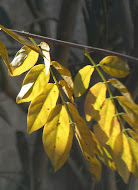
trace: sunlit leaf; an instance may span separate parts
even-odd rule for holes
[[[99,181],[101,177],[102,169],[101,164],[97,158],[95,157],[97,156],[90,157],[92,156],[90,156],[86,153],[84,153],[85,158],[86,158],[89,163],[89,170],[92,175],[95,179],[97,181]]]
[[[48,82],[50,77],[50,72],[47,76],[45,73],[45,66],[43,63],[32,68],[27,74],[23,82],[22,87],[16,99],[17,104],[30,101],[34,99],[41,94],[44,90],[44,89]]]
[[[130,135],[134,140],[138,142],[138,131],[137,133],[131,129],[127,128],[129,129],[126,129]]]
[[[132,170],[132,162],[133,160],[131,151],[130,146],[128,141],[128,137],[126,137],[126,135],[122,133],[120,133],[116,138],[114,145],[113,152],[113,156],[118,172],[123,179],[125,183],[128,183],[129,178],[130,174],[130,173]]]
[[[46,69],[46,76],[48,74],[50,67],[51,62],[50,53],[50,49],[49,45],[45,42],[41,42],[40,45],[40,46],[42,49],[42,51],[45,57],[43,57],[44,59],[44,61]]]
[[[106,91],[107,89],[105,84],[101,82],[97,83],[94,86],[90,88],[86,97],[84,105],[84,109],[86,117],[86,120],[89,121],[94,118],[95,118],[97,114],[98,114],[103,103],[106,98]]]
[[[135,130],[138,134],[138,119],[135,117],[129,117],[127,114],[123,113],[122,115],[123,117],[130,126],[134,129],[135,129]]]
[[[38,59],[39,55],[38,53],[32,50],[28,47],[27,46],[23,46],[17,53],[13,60],[10,64],[11,69],[13,74],[9,74],[12,76],[16,76],[21,74],[25,72],[35,65]]]
[[[65,107],[62,105],[57,105],[51,112],[49,116],[46,124],[44,128],[43,135],[43,143],[45,150],[53,165],[54,167],[55,165],[55,170],[59,169],[59,165],[61,167],[65,162],[67,159],[72,143],[73,132],[70,125],[69,124],[69,117]]]
[[[66,81],[62,80],[60,80],[59,83],[61,86],[64,92],[68,98],[71,102],[74,102],[73,93],[73,91],[71,87],[67,85]]]
[[[87,89],[88,89],[90,81],[91,76],[94,71],[94,67],[90,66],[92,65],[88,65],[79,70],[76,76],[75,75],[74,83],[74,87],[73,89],[75,97],[79,97],[84,94]]]
[[[66,68],[64,67],[56,61],[52,61],[52,64],[54,68],[58,71],[64,80],[65,80],[69,87],[73,88],[73,82],[72,77],[70,71]]]
[[[51,83],[50,83],[48,84],[47,84],[44,91],[37,97],[33,100],[32,101],[29,107],[27,121],[28,126],[27,130],[28,134],[29,134],[37,130],[43,126],[44,126],[51,111],[55,106],[59,95],[59,91],[57,86]]]
[[[99,117],[98,124],[97,123],[94,127],[94,132],[97,138],[100,143],[100,144],[104,145],[108,140],[109,139],[111,134],[110,133],[112,125],[112,120],[115,114],[115,107],[111,100],[110,99],[106,99],[104,102],[104,103],[99,113]]]
[[[12,73],[12,72],[9,61],[7,50],[3,42],[1,40],[0,42],[0,55],[8,68],[11,73]]]
[[[119,103],[125,111],[127,114],[128,115],[124,117],[128,118],[126,117],[128,116],[130,119],[128,120],[132,122],[130,123],[133,123],[138,124],[138,105],[129,101],[128,100],[126,97],[122,96],[117,96],[116,99],[117,99]],[[134,126],[133,124],[132,128]]]
[[[134,103],[133,99],[132,99],[131,95],[126,87],[127,86],[124,86],[121,82],[114,78],[110,79],[109,80],[114,87],[118,89],[123,96],[125,96],[128,100],[129,101],[133,103]]]
[[[132,170],[132,172],[137,179],[138,177],[138,142],[133,139],[129,137],[128,136],[128,141],[130,146],[133,159]]]
[[[100,65],[104,71],[110,75],[115,77],[122,78],[126,77],[129,73],[130,70],[126,62],[123,60],[115,56],[108,56],[106,57],[100,61]]]
[[[30,41],[26,39],[14,32],[8,29],[1,25],[0,24],[0,29],[1,29],[10,36],[22,44],[27,46],[38,53],[42,56],[43,56],[42,52]]]
[[[85,153],[85,152],[92,157],[94,156],[94,143],[91,133],[90,129],[88,128],[86,124],[84,119],[81,117],[80,116],[77,110],[73,104],[69,103],[68,102],[68,106],[72,116],[75,123],[75,134],[80,145],[82,152]]]

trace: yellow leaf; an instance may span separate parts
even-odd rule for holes
[[[1,29],[6,33],[19,42],[24,45],[27,46],[33,50],[38,53],[42,56],[44,55],[42,53],[33,43],[26,39],[14,32],[8,29],[1,25],[0,24],[0,29]]]
[[[74,102],[73,93],[73,91],[71,87],[67,85],[66,81],[62,80],[60,80],[59,83],[61,85],[62,89],[68,98],[72,103]]]
[[[42,51],[45,57],[43,57],[44,59],[44,61],[46,69],[46,76],[48,74],[50,67],[51,62],[50,53],[50,49],[49,45],[45,42],[41,42],[40,45],[40,46],[42,49]]]
[[[73,137],[73,133],[74,133],[71,125],[70,124],[70,129],[68,141],[66,147],[67,147],[61,156],[61,159],[58,160],[54,170],[55,172],[62,167],[62,166],[66,161],[70,152],[72,145]]]
[[[108,56],[106,57],[100,61],[100,65],[104,71],[110,75],[115,77],[122,78],[126,77],[129,73],[130,70],[126,62],[123,60],[115,56]]]
[[[106,91],[107,89],[105,84],[101,82],[98,83],[94,85],[94,86],[90,88],[86,97],[84,105],[84,109],[86,117],[86,120],[89,121],[97,116],[103,103],[106,98]]]
[[[44,67],[43,63],[32,68],[27,74],[23,82],[22,87],[16,99],[16,101],[19,105],[19,103],[28,102],[34,99],[41,94],[44,90],[44,89],[48,82],[50,77],[50,72],[47,76],[45,73],[45,65]]]
[[[122,96],[117,96],[116,99],[117,99],[119,103],[125,111],[127,113],[127,116],[124,116],[127,118],[128,115],[129,118],[129,122],[130,120],[131,124],[133,123],[138,124],[138,105],[129,101],[128,100],[126,97]],[[132,128],[134,126],[133,124]]]
[[[126,135],[122,133],[120,133],[116,138],[114,145],[113,152],[113,156],[118,172],[123,179],[125,183],[128,183],[129,178],[130,174],[130,173],[132,170],[132,162],[133,160],[131,151],[130,146],[128,141],[128,137],[126,137]]]
[[[129,117],[127,114],[123,113],[122,115],[123,117],[132,128],[138,133],[138,119],[134,117]]]
[[[89,170],[92,175],[95,179],[97,181],[99,181],[101,177],[102,169],[101,164],[97,158],[96,157],[96,156],[91,157],[91,155],[90,157],[87,153],[83,154],[85,155],[85,157],[89,163]]]
[[[43,92],[37,97],[33,100],[32,101],[29,107],[27,121],[28,126],[27,130],[28,134],[29,134],[39,129],[43,126],[44,126],[51,111],[55,106],[59,95],[59,91],[57,86],[51,83],[50,83],[48,84],[47,84]]]
[[[88,128],[83,118],[81,117],[80,116],[77,110],[73,104],[69,103],[68,102],[68,106],[72,116],[75,123],[75,134],[79,143],[80,146],[83,153],[84,154],[85,152],[92,157],[94,156],[94,143],[91,133],[90,129]]]
[[[133,139],[129,137],[128,140],[131,150],[133,159],[132,170],[132,172],[137,179],[138,177],[138,142]]]
[[[75,75],[74,83],[74,87],[73,89],[75,97],[79,97],[84,94],[87,89],[88,89],[90,81],[91,76],[94,71],[94,67],[90,66],[92,65],[88,65],[79,70],[76,76]]]
[[[126,97],[126,99],[132,103],[134,103],[133,99],[132,99],[131,95],[127,89],[126,86],[124,86],[121,82],[116,79],[112,78],[114,79],[109,79],[109,80],[113,86],[119,90],[122,95]]]
[[[69,87],[73,88],[73,82],[72,77],[70,71],[66,68],[62,66],[62,65],[55,61],[52,61],[52,64],[54,68],[58,71],[64,80],[65,80]]]
[[[43,144],[46,152],[56,170],[64,164],[67,159],[69,153],[71,148],[72,142],[73,132],[70,125],[69,124],[69,117],[65,107],[62,105],[57,105],[51,112],[49,116],[46,124],[44,128],[43,135]]]
[[[23,46],[17,53],[13,60],[10,64],[11,69],[13,74],[10,75],[12,76],[16,76],[21,74],[25,72],[35,65],[38,59],[39,54],[36,52],[32,50],[28,47],[27,46]]]
[[[12,72],[9,61],[7,50],[3,42],[1,40],[0,43],[0,55],[8,68],[12,75]]]
[[[129,133],[132,138],[136,141],[138,142],[138,133],[137,133],[131,129],[126,129]],[[138,131],[137,130],[137,132],[138,132]]]
[[[99,113],[99,117],[98,124],[94,126],[94,132],[97,138],[101,145],[105,145],[105,144],[108,140],[110,137],[110,133],[112,125],[112,120],[115,114],[115,107],[111,100],[110,99],[106,99],[104,102],[104,103]]]

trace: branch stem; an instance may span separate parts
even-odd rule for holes
[[[69,42],[55,39],[51,38],[38,35],[27,32],[15,30],[8,29],[11,30],[13,32],[14,32],[20,35],[25,37],[29,37],[43,41],[50,42],[61,45],[74,48],[79,49],[85,51],[83,50],[87,50],[89,52],[95,52],[103,54],[107,56],[111,55],[113,56],[117,56],[121,58],[122,59],[124,59],[134,63],[137,63],[136,67],[137,65],[138,67],[138,58],[123,54],[116,52],[95,47],[88,46],[74,43]],[[1,29],[0,31],[2,31]]]

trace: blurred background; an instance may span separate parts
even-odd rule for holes
[[[27,135],[27,124],[26,120],[28,104],[16,105],[16,97],[20,89],[25,74],[13,78],[8,76],[7,69],[0,57],[0,190],[52,190],[56,189],[65,190],[123,190],[138,190],[138,180],[131,176],[128,185],[124,183],[119,175],[103,165],[102,177],[98,183],[93,179],[89,172],[87,164],[82,155],[79,147],[75,140],[67,163],[56,173],[53,172],[53,168],[44,151],[41,138],[42,130],[37,131],[30,135]],[[21,30],[37,34],[76,43],[103,48],[138,57],[138,0],[38,0],[0,0],[0,24],[11,29]],[[57,61],[69,69],[74,77],[78,70],[89,63],[85,57],[83,51],[76,49],[70,48],[49,43],[51,50],[51,59]],[[127,86],[136,103],[138,103],[138,65],[128,62],[131,69],[130,75],[121,81]],[[0,40],[3,41],[7,48],[10,60],[11,62],[17,51],[23,46],[0,31]],[[80,114],[84,117],[83,106],[85,95],[81,98],[76,100]],[[105,56],[92,52],[91,54],[96,63]],[[93,84],[100,79],[95,73],[90,84]]]

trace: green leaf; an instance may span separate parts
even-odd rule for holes
[[[122,133],[120,133],[116,138],[114,145],[113,152],[113,156],[118,172],[123,179],[125,183],[128,183],[129,178],[130,174],[131,171],[132,173],[132,166],[133,160],[130,146],[128,141],[128,137]]]
[[[28,102],[34,99],[38,96],[43,92],[45,87],[49,81],[50,77],[50,72],[47,76],[45,73],[45,66],[43,63],[32,68],[27,74],[23,82],[22,87],[16,99],[16,101],[19,105],[19,103]]]
[[[101,145],[105,145],[108,140],[110,137],[111,133],[110,133],[112,126],[112,120],[115,115],[115,107],[111,100],[110,99],[106,99],[104,102],[104,103],[99,113],[99,117],[98,124],[97,123],[94,127],[94,132],[97,138]]]
[[[1,29],[10,36],[22,44],[29,47],[30,48],[38,53],[42,56],[43,56],[42,52],[32,43],[28,40],[24,38],[16,33],[8,29],[1,25],[0,24],[0,29]]]
[[[11,74],[12,74],[12,72],[9,61],[7,50],[3,42],[1,40],[0,42],[0,55],[8,68]]]
[[[45,57],[43,57],[44,59],[44,61],[46,69],[46,76],[48,74],[50,67],[51,62],[50,53],[50,49],[49,45],[45,42],[41,42],[40,45],[40,46]]]
[[[44,128],[43,135],[43,143],[45,150],[53,165],[54,167],[55,165],[55,170],[59,169],[65,162],[66,161],[72,145],[73,132],[71,127],[69,124],[69,117],[65,107],[62,105],[57,105],[51,112],[49,116],[46,124]]]
[[[123,116],[128,120],[129,124],[131,121],[131,124],[135,123],[136,125],[138,122],[138,105],[129,101],[128,100],[126,97],[122,96],[117,96],[116,98],[121,106],[125,111],[127,114],[127,116]],[[135,128],[135,125],[131,126]],[[127,117],[128,115],[129,119]]]
[[[28,134],[29,134],[39,129],[45,125],[48,117],[51,111],[55,106],[59,95],[59,91],[57,86],[51,83],[50,83],[48,84],[47,84],[43,92],[37,97],[33,100],[32,101],[29,107],[27,119],[28,128],[27,129]]]
[[[89,121],[97,116],[105,99],[106,99],[106,91],[107,89],[105,84],[101,82],[99,82],[89,89],[89,90],[84,103],[84,109],[86,117],[86,120]]]
[[[54,68],[58,71],[64,80],[65,80],[69,87],[73,88],[73,82],[72,77],[70,71],[66,68],[64,67],[56,61],[52,61],[52,64]]]
[[[112,76],[120,78],[124,78],[125,77],[129,74],[130,70],[126,62],[123,60],[115,56],[108,56],[106,57],[100,61],[100,65],[105,72]]]
[[[69,86],[67,85],[66,81],[62,80],[60,80],[59,83],[61,85],[62,89],[68,98],[72,103],[74,102],[73,93],[73,89]]]
[[[81,117],[80,116],[77,110],[73,104],[69,103],[68,102],[68,106],[72,116],[75,123],[75,134],[79,143],[80,146],[83,153],[84,154],[86,153],[92,157],[94,156],[94,143],[91,133],[90,129],[88,128],[86,124],[84,119]]]
[[[28,47],[27,46],[23,46],[17,53],[14,58],[12,62],[11,61],[10,65],[12,72],[11,76],[16,76],[21,74],[25,72],[35,65],[38,59],[39,55],[38,53],[32,50]]]
[[[74,87],[73,89],[75,97],[79,97],[84,94],[87,89],[88,89],[90,81],[91,76],[94,71],[94,67],[90,66],[92,65],[88,65],[79,70],[76,76],[75,75],[74,83]]]
[[[109,79],[110,83],[116,88],[120,91],[120,93],[128,99],[128,101],[132,102],[133,104],[134,102],[131,96],[131,95],[125,85],[124,85],[119,81],[117,79],[111,78],[113,79]]]

